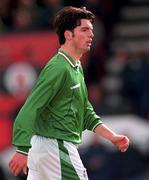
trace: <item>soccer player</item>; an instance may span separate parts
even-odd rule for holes
[[[83,71],[79,60],[84,53],[90,50],[94,34],[93,33],[93,24],[95,17],[93,13],[83,8],[77,8],[69,6],[59,11],[55,18],[55,28],[59,38],[60,48],[57,53],[46,65],[43,69],[39,77],[35,86],[17,116],[14,124],[13,133],[13,144],[18,148],[9,163],[9,166],[13,174],[16,176],[21,172],[27,173],[27,165],[29,169],[27,180],[84,180],[88,179],[86,171],[79,156],[77,148],[81,141],[82,132],[86,129],[92,131],[110,141],[122,152],[124,152],[128,149],[129,143],[127,136],[117,134],[103,124],[100,117],[96,115],[88,99],[87,91],[84,79]]]

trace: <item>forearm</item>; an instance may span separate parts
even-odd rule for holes
[[[105,125],[104,124],[100,124],[96,127],[95,132],[95,133],[106,139],[110,141],[113,141],[114,137],[115,137],[116,133],[114,132]]]

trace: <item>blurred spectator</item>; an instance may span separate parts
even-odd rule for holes
[[[134,53],[131,57],[127,62],[123,72],[122,74],[123,82],[123,93],[124,97],[129,98],[133,104],[135,111],[135,113],[146,119],[149,119],[149,85],[148,81],[149,77],[149,58],[144,52]]]
[[[94,11],[94,13],[97,17],[97,18],[101,16],[102,14],[101,1],[103,0],[86,0],[86,5],[87,9],[90,9],[93,13]]]
[[[122,87],[122,83],[121,72],[123,71],[125,64],[127,61],[129,54],[128,56],[128,52],[120,48],[117,48],[110,56],[105,64],[105,68],[106,74],[102,79],[102,86],[104,94],[104,101],[102,104],[106,105],[105,106],[104,110],[102,109],[105,115],[106,114],[128,114],[133,112],[133,109],[131,103],[126,100],[121,94]]]
[[[100,83],[102,78],[104,77],[105,73],[105,69],[106,57],[106,53],[104,49],[104,48],[99,45],[99,47],[97,47],[91,51],[91,54],[90,52],[88,59],[89,57],[87,64],[88,62],[86,69],[85,74],[86,72],[86,78],[87,84],[90,84],[92,82]]]
[[[3,29],[0,29],[1,30],[5,30],[5,31],[9,30],[10,26],[11,28],[12,17],[12,13],[10,4],[10,0],[1,0],[0,3],[0,20],[2,28]]]
[[[37,7],[36,0],[17,0],[16,2],[15,0],[13,11],[12,9],[13,13],[13,26],[14,26],[13,28],[19,31],[19,30],[21,31],[25,31],[36,30],[37,26],[38,26],[37,22],[38,18],[38,11]]]
[[[32,13],[24,9],[17,9],[16,12],[13,13],[12,28],[13,31],[18,32],[26,31],[30,31],[34,29],[33,23],[33,19],[31,14]]]
[[[15,5],[16,9],[21,8],[21,9],[25,9],[29,11],[33,12],[36,6],[36,0],[17,0],[14,2],[12,2],[16,4]]]
[[[5,32],[6,31],[6,27],[3,22],[1,16],[0,19],[0,33]]]
[[[91,102],[93,106],[96,113],[101,115],[101,113],[100,108],[103,101],[103,94],[102,89],[98,83],[93,83],[89,85],[88,88],[88,93],[89,99]]]
[[[50,30],[51,29],[53,28],[53,20],[56,12],[57,13],[63,6],[62,0],[44,0],[42,1],[38,1],[38,23],[39,27]]]
[[[111,53],[107,63],[106,64],[108,70],[107,71],[111,73],[117,75],[115,74],[119,75],[120,75],[120,74],[122,71],[129,57],[129,53],[125,50],[120,48],[117,48],[117,50],[116,48],[112,54]]]
[[[80,150],[80,154],[83,162],[88,171],[87,171],[89,179],[92,180],[111,180],[107,173],[104,172],[107,172],[107,164],[110,152],[101,144],[98,137],[94,136],[92,142],[89,147],[85,150]]]
[[[85,69],[85,73],[86,83],[88,88],[89,98],[96,112],[101,114],[101,110],[100,112],[101,106],[103,99],[103,93],[101,84],[102,80],[105,75],[106,71],[105,70],[106,57],[106,53],[103,47],[98,44],[100,46],[97,46],[95,45],[88,57],[88,61],[86,63]]]
[[[110,178],[106,180],[120,180],[118,179],[127,180],[147,180],[145,177],[144,173],[146,170],[147,166],[148,166],[144,157],[141,152],[137,149],[137,147],[131,144],[131,145],[128,151],[124,154],[122,154],[118,151],[113,151],[110,155],[108,159],[109,169],[108,167],[106,173],[108,174]]]
[[[80,154],[83,162],[85,166],[88,170],[88,175],[90,180],[121,180],[147,180],[148,178],[147,172],[148,168],[148,157],[143,155],[134,144],[131,144],[131,145],[128,151],[124,154],[115,149],[113,149],[109,146],[107,146],[103,145],[101,141],[98,137],[94,136],[93,137],[91,144],[85,149],[80,149]]]

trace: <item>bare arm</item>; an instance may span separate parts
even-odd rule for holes
[[[101,124],[97,126],[95,130],[95,133],[110,141],[122,152],[128,151],[127,150],[129,146],[129,140],[127,136],[123,135],[116,134],[115,132],[114,132],[109,128],[105,125],[103,124]]]

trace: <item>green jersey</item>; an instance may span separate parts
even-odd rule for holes
[[[75,61],[63,51],[59,51],[47,64],[43,69],[40,74],[36,84],[28,98],[18,114],[15,121],[13,129],[13,144],[17,147],[19,152],[27,153],[31,146],[30,142],[31,138],[34,134],[50,138],[60,139],[63,140],[78,144],[82,142],[81,141],[82,131],[86,129],[93,131],[97,125],[101,124],[101,120],[99,116],[97,116],[88,100],[87,89],[84,81],[84,77],[81,65]]]

